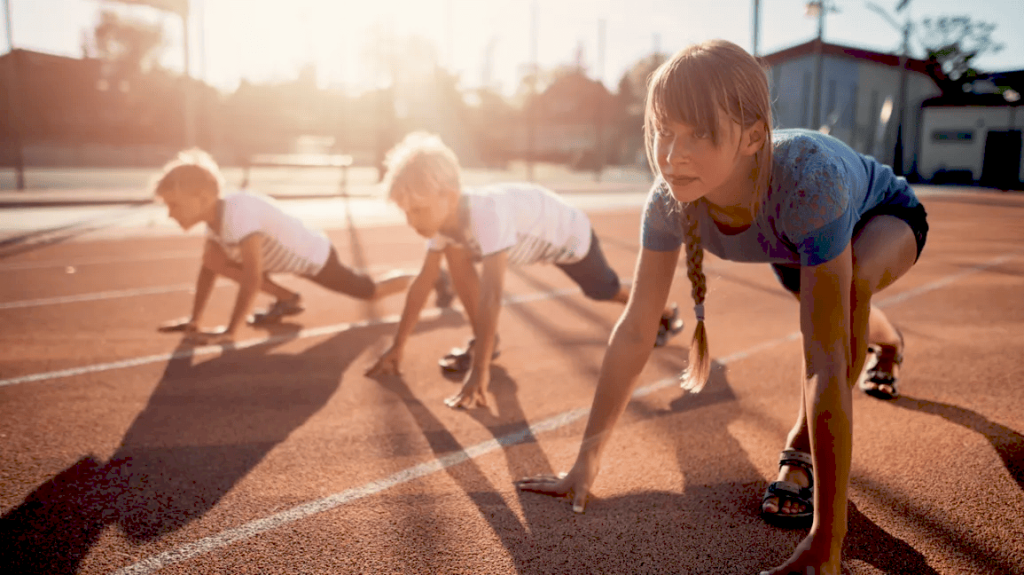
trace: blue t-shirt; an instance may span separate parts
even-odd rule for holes
[[[896,176],[891,168],[868,156],[860,154],[838,139],[815,131],[799,129],[773,131],[772,181],[749,229],[733,234],[723,233],[715,224],[708,211],[708,203],[702,200],[697,203],[700,236],[703,247],[720,258],[734,261],[779,263],[812,266],[826,262],[838,256],[851,241],[854,227],[865,212],[880,205],[914,207],[920,203],[904,178]],[[685,238],[680,206],[663,180],[657,179],[648,197],[641,230],[643,248],[659,251],[670,251],[680,248]]]

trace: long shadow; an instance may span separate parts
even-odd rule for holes
[[[767,484],[729,429],[731,420],[743,416],[735,404],[736,398],[726,377],[724,367],[716,362],[712,366],[711,379],[700,394],[681,393],[666,410],[651,410],[643,401],[631,403],[631,411],[645,418],[660,419],[666,415],[689,414],[688,424],[682,430],[677,422],[667,433],[680,439],[677,451],[679,468],[684,479],[683,494],[675,503],[680,519],[707,532],[722,535],[700,538],[685,545],[704,557],[701,564],[712,572],[732,572],[739,562],[749,564],[751,573],[772,566],[757,563],[766,559],[776,565],[787,559],[807,531],[773,529],[760,524],[758,513],[761,497]],[[850,502],[849,533],[844,543],[844,561],[861,560],[886,573],[936,574],[927,563],[923,555],[904,541],[889,534],[863,514]],[[723,481],[716,461],[729,461],[729,476],[737,478]],[[737,536],[735,529],[748,530],[749,534]],[[760,537],[761,546],[750,545]],[[706,453],[709,446],[714,453]]]
[[[321,409],[338,388],[343,374],[369,343],[375,341],[388,326],[353,332],[342,332],[298,354],[268,354],[270,345],[229,352],[210,360],[197,362],[191,356],[170,360],[147,405],[126,431],[120,446],[108,462],[89,454],[41,485],[0,519],[0,573],[73,574],[105,528],[116,524],[132,543],[143,543],[177,530],[208,512],[275,447]]]
[[[85,234],[112,226],[114,221],[134,214],[134,209],[127,209],[113,214],[105,214],[92,218],[72,222],[64,225],[40,229],[9,237],[0,240],[0,260],[71,240]],[[148,205],[152,203],[149,199],[131,203],[126,207],[133,208]]]
[[[468,459],[463,463],[445,468],[446,472],[464,491],[508,551],[518,573],[547,573],[547,570],[536,570],[535,557],[530,534],[536,513],[544,507],[543,502],[519,499],[527,519],[524,525],[501,496],[492,482],[488,479],[475,460]],[[481,423],[502,445],[512,478],[525,475],[525,470],[551,469],[550,465],[531,432],[521,405],[517,397],[517,384],[504,369],[492,365],[490,389],[497,411],[496,415],[485,409],[469,409],[465,412]],[[437,458],[458,452],[465,449],[446,427],[414,394],[404,379],[399,376],[387,376],[376,379],[380,384],[401,399]],[[425,541],[416,542],[420,550],[437,546],[438,542],[432,541],[429,534],[424,533]],[[444,564],[439,562],[435,567],[443,570]],[[444,556],[430,553],[429,557]]]
[[[1020,489],[1024,492],[1024,435],[1008,427],[992,421],[981,415],[966,408],[944,403],[910,397],[904,395],[890,402],[900,408],[936,415],[956,424],[976,432],[985,437],[997,452],[1005,467]]]

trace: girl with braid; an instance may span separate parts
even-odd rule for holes
[[[568,474],[521,479],[520,489],[571,498],[575,512],[582,512],[598,472],[601,454],[649,356],[658,319],[667,297],[683,243],[697,321],[682,387],[698,392],[709,377],[710,365],[704,310],[707,288],[701,262],[704,248],[726,260],[770,263],[783,286],[798,298],[804,362],[800,409],[781,456],[779,476],[762,497],[761,514],[766,521],[784,526],[810,529],[786,563],[764,574],[840,574],[840,553],[847,526],[847,501],[852,445],[851,391],[855,384],[876,396],[893,397],[903,343],[898,331],[871,301],[872,296],[904,275],[917,262],[927,234],[926,212],[907,183],[888,167],[858,153],[834,137],[807,130],[773,130],[767,77],[757,60],[732,43],[718,40],[687,47],[657,69],[650,80],[645,116],[646,152],[656,179],[647,201],[642,227],[643,242],[630,299],[609,341],[582,444],[575,464]],[[875,363],[861,378],[870,345]]]

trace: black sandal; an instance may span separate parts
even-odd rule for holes
[[[799,529],[809,528],[813,521],[813,461],[810,454],[796,450],[785,450],[780,453],[779,467],[788,466],[801,468],[808,476],[810,483],[809,487],[803,487],[798,484],[787,481],[775,481],[768,486],[762,499],[760,516],[769,524],[777,527]],[[797,513],[782,513],[784,498],[804,505],[804,511]],[[764,510],[764,504],[770,496],[778,499],[778,512],[768,512]]]
[[[859,381],[859,388],[865,393],[878,399],[889,400],[896,399],[899,395],[897,386],[898,378],[896,374],[902,363],[903,359],[904,340],[901,332],[897,329],[900,341],[899,347],[880,344],[873,344],[868,346],[868,353],[872,354],[874,358],[873,363],[869,363],[863,376]],[[891,392],[881,389],[880,385],[889,385]]]
[[[454,348],[439,360],[439,364],[442,370],[451,373],[460,373],[468,371],[472,364],[472,349],[476,340],[472,337],[468,342],[465,348]],[[492,359],[496,359],[500,354],[499,345],[499,339],[496,335],[494,350],[492,354]]]

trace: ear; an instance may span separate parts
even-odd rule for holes
[[[754,155],[763,148],[766,144],[767,131],[764,122],[758,121],[747,128],[743,130],[741,141],[741,152],[745,155]]]

